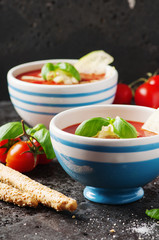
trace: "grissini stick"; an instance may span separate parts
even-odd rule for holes
[[[51,207],[59,211],[66,210],[71,212],[77,209],[77,203],[75,199],[70,198],[59,192],[41,184],[21,173],[0,163],[0,181],[8,184],[24,192],[28,192],[32,196],[39,202],[46,206]]]
[[[29,206],[30,207],[37,207],[38,205],[38,201],[34,198],[28,193],[27,192],[23,192],[15,188],[10,185],[3,183],[0,182],[0,200],[2,200],[6,202],[12,203],[21,207]]]

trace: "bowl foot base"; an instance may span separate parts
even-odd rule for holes
[[[86,186],[84,190],[84,197],[91,201],[98,203],[109,204],[115,204],[113,205],[120,204],[125,204],[133,202],[138,200],[142,198],[144,194],[144,192],[143,188],[139,187],[137,188],[119,189],[112,189],[98,188]]]

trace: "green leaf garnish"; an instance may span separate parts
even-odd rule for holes
[[[55,70],[56,68],[54,64],[50,63],[47,63],[43,65],[41,72],[42,76],[44,80],[47,80],[47,74],[50,72]]]
[[[159,220],[159,209],[152,209],[150,210],[146,210],[146,212],[145,212],[147,216],[151,217],[151,218]]]
[[[31,136],[32,136],[39,142],[43,149],[48,159],[52,159],[56,157],[53,149],[50,137],[49,129],[48,131],[46,128],[43,128],[35,132],[32,132]]]
[[[27,132],[28,135],[31,135],[35,133],[35,132],[40,130],[44,128],[45,130],[46,128],[47,127],[43,124],[38,124],[32,128],[28,128],[26,132]]]
[[[107,126],[111,124],[113,126],[113,130],[114,134],[120,138],[137,138],[137,132],[134,126],[129,123],[123,119],[119,117],[113,118],[107,117],[109,118],[95,117],[97,118],[92,118],[88,120],[83,121],[77,128],[75,132],[76,135],[84,136],[89,137],[94,137],[101,131],[102,127],[103,126]]]
[[[79,73],[73,65],[69,63],[65,62],[60,62],[55,65],[56,69],[59,69],[63,71],[67,74],[75,78],[79,81],[80,81],[81,77],[80,79],[80,75]]]
[[[76,135],[84,136],[88,137],[92,137],[94,136],[101,130],[102,126],[108,126],[110,122],[110,118],[104,119],[106,118],[99,117],[95,117],[97,118],[92,118],[88,120],[83,121],[77,128],[75,132]]]
[[[63,71],[65,74],[75,78],[79,81],[80,81],[81,77],[80,79],[80,75],[79,73],[73,65],[69,63],[65,62],[60,62],[56,64],[48,63],[44,64],[42,68],[41,72],[43,79],[47,80],[47,76],[50,72],[54,71],[55,72],[59,70]]]
[[[137,132],[134,126],[129,123],[123,119],[119,117],[116,117],[114,122],[112,124],[114,129],[114,133],[120,138],[137,138]]]
[[[0,141],[4,140],[5,139],[13,139],[17,137],[23,133],[22,125],[21,122],[11,122],[7,123],[1,126],[0,129]],[[26,125],[25,126],[26,131],[28,127],[27,125]]]
[[[28,128],[28,126],[26,125],[24,125],[25,130],[27,134],[33,137],[39,142],[43,149],[48,159],[52,159],[55,158],[55,154],[53,149],[51,141],[50,136],[49,130],[46,129],[45,125],[41,124],[37,124],[36,126],[32,128]],[[6,124],[5,124],[0,127],[0,141],[4,140],[5,139],[14,139],[20,136],[21,135],[25,135],[22,133],[24,133],[23,129],[22,124],[21,122],[11,122]]]
[[[28,128],[26,132],[27,132],[27,134],[32,136],[33,137],[39,142],[43,149],[48,159],[51,159],[56,157],[53,149],[51,141],[50,136],[49,130],[46,129],[45,125],[41,124],[38,124],[32,128]]]

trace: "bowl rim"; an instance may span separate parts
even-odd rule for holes
[[[138,138],[117,139],[104,139],[96,138],[81,136],[66,132],[56,126],[56,121],[58,121],[58,118],[64,117],[62,116],[66,114],[64,113],[76,111],[78,109],[95,108],[102,107],[106,107],[111,108],[111,107],[115,108],[116,107],[129,108],[134,108],[147,109],[152,112],[156,110],[154,109],[149,107],[134,105],[115,104],[105,105],[104,104],[100,105],[84,106],[81,107],[70,109],[64,111],[59,113],[51,119],[49,126],[49,129],[53,127],[51,126],[54,126],[55,131],[61,135],[69,138],[69,141],[71,137],[73,142],[73,140],[79,141],[78,140],[84,144],[98,144],[96,145],[107,143],[115,143],[114,145],[116,144],[128,142],[128,141],[134,143],[132,142],[136,142],[136,146],[138,141],[139,142],[143,141],[146,141],[146,139],[152,139],[159,138],[159,134],[151,136],[144,137]],[[51,134],[51,129],[50,132]]]
[[[41,60],[24,63],[13,67],[8,71],[7,76],[8,81],[12,81],[18,84],[26,86],[35,88],[37,87],[40,89],[46,89],[55,88],[59,89],[64,88],[69,88],[73,89],[80,88],[86,85],[87,84],[83,84],[65,85],[50,85],[31,83],[19,80],[14,76],[14,72],[22,68],[28,67],[33,65],[41,65],[45,63],[50,62],[55,63],[53,62],[58,62],[62,61],[62,62],[66,61],[72,63],[77,61],[77,59],[48,59],[46,60]],[[96,82],[89,83],[89,87],[91,84],[92,86],[101,84],[101,83],[110,81],[110,79],[115,78],[113,77],[118,76],[118,73],[115,67],[110,65],[105,66],[110,69],[112,69],[112,76],[108,77]],[[25,72],[23,73],[27,72],[27,71],[23,71]],[[28,73],[29,71],[28,69]]]

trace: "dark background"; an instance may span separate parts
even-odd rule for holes
[[[0,77],[1,87],[0,100],[9,100],[8,94],[6,76],[9,69],[15,65],[30,61],[53,58],[78,58],[93,50],[102,49],[114,56],[115,60],[114,64],[119,72],[119,80],[128,83],[142,76],[147,72],[154,72],[159,66],[159,0],[136,0],[135,8],[131,8],[127,0],[34,0],[0,0]]]

